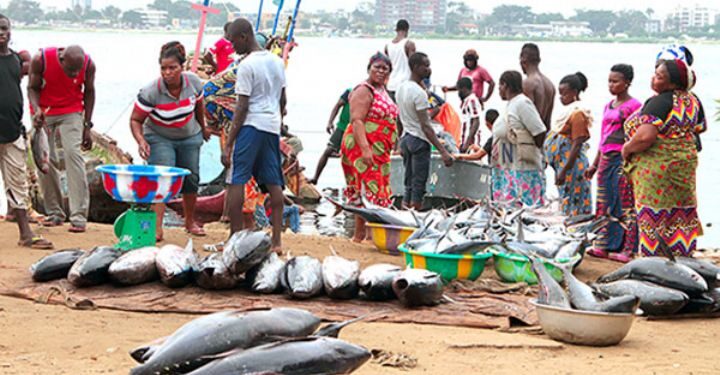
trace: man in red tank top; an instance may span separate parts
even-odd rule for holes
[[[65,48],[45,48],[32,58],[30,69],[30,82],[28,88],[28,96],[33,117],[33,125],[37,128],[48,126],[51,161],[48,174],[40,174],[40,183],[43,194],[47,219],[43,224],[47,226],[60,226],[67,219],[62,203],[63,199],[60,184],[60,173],[56,166],[58,160],[55,137],[59,135],[64,154],[69,207],[70,232],[85,232],[89,205],[89,192],[84,159],[81,151],[86,151],[92,148],[90,132],[95,99],[95,64],[79,46],[69,46]]]

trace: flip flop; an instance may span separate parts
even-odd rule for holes
[[[601,258],[608,258],[609,255],[608,254],[606,251],[594,248],[586,252],[590,255],[594,257]]]
[[[608,256],[609,259],[615,261],[622,263],[627,263],[631,261],[633,259],[631,255],[627,255],[626,253],[618,252],[616,253],[610,253]]]
[[[33,236],[31,239],[17,242],[19,246],[26,247],[37,250],[50,250],[54,249],[54,245],[49,241],[39,236]]]
[[[201,237],[207,236],[206,235],[206,233],[203,228],[195,225],[193,227],[185,229],[186,233],[188,233],[194,236]]]
[[[85,233],[86,231],[86,227],[84,226],[78,226],[72,225],[68,230],[68,232],[75,233]]]
[[[44,227],[53,227],[62,226],[63,224],[63,220],[57,217],[49,217],[45,219],[40,221],[40,224]]]

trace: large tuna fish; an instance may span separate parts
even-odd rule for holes
[[[618,296],[631,294],[640,298],[640,308],[646,315],[670,315],[676,313],[686,305],[689,299],[687,295],[680,291],[660,286],[649,282],[634,280],[620,280],[604,284],[595,284],[594,288],[604,294],[611,296]]]
[[[561,268],[564,274],[564,278],[571,304],[575,309],[583,311],[590,311],[614,313],[633,313],[637,309],[639,302],[639,298],[629,293],[622,295],[615,296],[603,301],[598,301],[591,287],[577,279],[570,270],[571,266],[566,265],[562,265]]]
[[[264,232],[241,231],[233,234],[229,240],[225,243],[223,254],[224,261],[228,269],[235,275],[241,275],[253,267],[261,263],[269,253],[271,246],[271,240],[269,235]]]
[[[50,165],[49,150],[49,142],[46,128],[36,129],[33,132],[31,143],[31,148],[35,164],[37,168],[41,173],[46,174],[48,173]]]
[[[182,287],[192,282],[193,276],[193,270],[197,263],[198,259],[197,253],[193,249],[192,239],[190,239],[184,249],[176,245],[164,245],[159,251],[156,257],[156,267],[160,276],[161,281],[166,285],[173,288]]]
[[[402,268],[398,266],[389,264],[375,264],[364,269],[360,274],[358,281],[361,289],[368,299],[378,301],[394,299],[396,298],[392,285],[396,276],[402,272]]]
[[[245,312],[227,311],[211,314],[196,319],[182,326],[170,336],[160,345],[146,351],[144,357],[140,359],[145,362],[130,371],[131,375],[184,374],[210,362],[210,356],[217,355],[236,349],[245,349],[276,340],[280,337],[304,337],[313,333],[320,324],[320,319],[305,310],[285,308]]]
[[[214,253],[207,256],[195,266],[193,273],[196,284],[202,288],[212,290],[219,290],[236,288],[237,282],[237,278],[227,267],[223,260],[223,255],[220,253]]]
[[[67,277],[69,271],[73,265],[84,253],[84,251],[77,249],[69,249],[67,250],[62,250],[46,256],[39,260],[30,267],[30,270],[33,280],[39,282],[44,282]]]
[[[360,272],[360,266],[358,261],[351,261],[336,255],[325,257],[322,266],[323,281],[326,293],[330,298],[339,299],[351,299],[357,296],[359,290],[358,283],[358,279]]]
[[[122,285],[136,285],[156,280],[158,276],[156,265],[156,256],[159,250],[157,247],[146,247],[129,251],[121,256],[110,265],[108,272],[112,281]]]
[[[93,249],[82,256],[74,263],[68,274],[68,281],[76,287],[85,287],[97,285],[107,282],[109,277],[108,270],[111,264],[122,255],[121,251],[111,247],[101,246]]]
[[[273,252],[266,257],[263,262],[248,271],[246,275],[252,291],[259,293],[268,294],[276,292],[281,288],[281,278],[285,269],[285,262],[277,254]]]
[[[287,262],[285,269],[284,281],[283,283],[286,288],[289,295],[294,298],[301,299],[307,299],[321,294],[323,290],[322,264],[315,258],[307,256],[299,256],[291,259]]]
[[[562,287],[554,280],[545,267],[544,263],[538,258],[533,256],[531,258],[531,266],[537,277],[539,287],[538,294],[538,303],[551,306],[570,309],[571,307],[568,297]]]
[[[647,281],[663,286],[682,291],[692,297],[703,293],[708,290],[708,286],[705,280],[696,272],[686,266],[663,258],[653,257],[646,257],[633,260],[617,270],[603,276],[598,279],[598,283],[605,283],[623,279],[631,279]]]
[[[689,257],[677,257],[675,261],[692,269],[699,274],[706,280],[709,289],[720,287],[720,267],[719,267],[712,263],[707,261]]]
[[[256,347],[244,351],[240,351],[215,361],[189,374],[198,375],[239,375],[262,374],[305,375],[320,374],[325,375],[350,374],[367,362],[371,356],[370,352],[364,348],[338,339],[325,337],[310,337],[300,339],[278,342]]]
[[[439,274],[422,269],[407,269],[395,276],[392,286],[394,292],[402,304],[409,307],[422,306],[430,306],[437,305],[442,297],[443,287],[443,283]]]
[[[368,222],[373,223],[399,226],[406,227],[420,227],[420,224],[415,214],[411,211],[401,211],[380,207],[356,207],[347,205],[343,205],[338,202],[326,197],[326,199],[338,208],[338,210],[343,210],[358,215]]]

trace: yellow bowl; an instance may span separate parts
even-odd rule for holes
[[[398,249],[399,245],[403,244],[407,239],[417,228],[396,226],[390,225],[371,223],[367,223],[366,226],[370,229],[373,242],[379,251],[391,255],[399,255],[400,253]]]

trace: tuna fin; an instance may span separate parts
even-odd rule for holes
[[[338,338],[341,330],[348,325],[366,319],[369,315],[364,315],[359,317],[348,320],[342,322],[334,323],[329,324],[322,328],[312,335],[312,337],[327,337]]]
[[[335,206],[335,211],[332,216],[334,217],[338,215],[339,213],[343,211],[344,208],[342,204],[327,196],[324,197],[324,198],[333,205]]]
[[[329,245],[330,251],[332,256],[338,256],[338,253],[337,252],[331,244],[330,247]]]
[[[523,221],[519,220],[517,225],[518,225],[516,237],[518,242],[523,242],[525,241],[524,237],[524,233],[523,229],[522,222]]]
[[[163,344],[168,337],[167,336],[152,341],[144,344],[134,349],[129,352],[130,356],[138,363],[145,363],[149,359],[157,348]]]
[[[658,250],[672,262],[675,263],[676,259],[674,255],[664,239],[663,239],[661,235],[659,235],[657,231],[654,231],[658,242]]]

